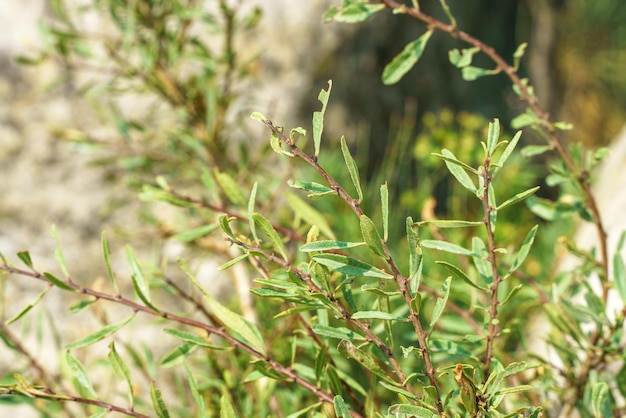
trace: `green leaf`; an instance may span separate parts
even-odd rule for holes
[[[536,186],[523,192],[521,192],[515,195],[499,205],[495,210],[498,211],[517,203],[523,200],[537,192],[540,188],[540,186]]]
[[[150,289],[149,284],[138,261],[134,252],[128,243],[125,248],[128,263],[131,269],[131,279],[138,295],[141,299],[143,301],[151,306],[150,297]]]
[[[373,222],[370,218],[365,215],[360,215],[360,227],[362,236],[365,241],[372,252],[380,257],[387,258],[385,254],[381,238]]]
[[[443,149],[441,154],[445,157],[448,157],[444,161],[447,167],[450,172],[457,180],[462,186],[469,190],[473,193],[476,193],[476,187],[468,174],[463,167],[467,166],[458,160],[454,154],[450,151],[446,149]]]
[[[183,361],[185,357],[194,351],[199,347],[192,343],[186,342],[181,345],[175,348],[165,355],[160,362],[160,366],[164,368],[168,368],[179,364]]]
[[[383,222],[383,239],[386,243],[388,239],[388,226],[389,210],[388,191],[388,187],[386,182],[380,186],[381,203],[381,207]]]
[[[484,243],[481,239],[477,237],[473,237],[472,242],[472,250],[474,254],[472,257],[475,266],[481,278],[485,284],[490,285],[493,280],[493,274],[491,265],[486,257],[488,256],[486,247]]]
[[[39,294],[34,300],[34,301],[25,306],[24,308],[15,315],[6,321],[5,324],[8,325],[17,321],[25,315],[35,306],[40,302],[45,295],[50,289],[52,287],[47,287],[42,290]]]
[[[320,254],[312,256],[315,261],[332,269],[349,275],[365,277],[370,277],[384,279],[393,279],[393,276],[384,271],[362,261],[336,254]]]
[[[323,131],[324,117],[328,101],[332,87],[332,80],[328,80],[328,90],[322,89],[318,96],[318,100],[322,103],[322,107],[321,111],[317,111],[313,113],[313,118],[312,122],[313,128],[314,152],[315,159],[319,156],[322,133]]]
[[[283,259],[286,261],[288,260],[284,245],[281,238],[268,220],[260,214],[255,212],[252,216],[254,222],[269,240],[275,250],[279,252]]]
[[[621,253],[624,242],[626,238],[626,231],[623,231],[620,236],[618,245],[615,253],[613,257],[613,281],[616,288],[623,302],[626,303],[626,270],[623,258]]]
[[[113,334],[128,323],[134,318],[134,314],[129,317],[125,319],[115,323],[108,325],[96,332],[91,334],[84,338],[74,342],[66,345],[66,349],[73,349],[85,347],[93,344]]]
[[[352,416],[350,412],[350,410],[343,399],[340,395],[336,395],[333,399],[334,408],[337,418],[349,418]]]
[[[440,292],[443,296],[442,298],[437,298],[430,323],[430,328],[432,329],[439,318],[443,312],[449,296],[450,290],[450,286],[452,277],[450,275],[444,282],[441,287]]]
[[[241,261],[249,257],[251,253],[244,253],[237,257],[231,260],[230,260],[223,264],[217,267],[217,270],[225,270],[231,267]]]
[[[76,289],[72,287],[65,282],[57,278],[53,275],[51,273],[45,272],[43,274],[46,278],[49,281],[57,287],[58,287],[64,290],[76,292]]]
[[[133,384],[129,368],[127,366],[117,351],[115,347],[114,340],[109,345],[109,352],[108,357],[110,362],[117,377],[125,380],[128,386],[129,403],[132,410],[134,405],[133,388]]]
[[[343,135],[341,138],[341,147],[342,153],[352,181],[354,185],[357,192],[358,200],[360,203],[363,199],[363,195],[360,183],[358,168],[354,160],[346,143],[345,137]]]
[[[408,319],[405,317],[399,316],[391,313],[378,311],[359,311],[351,315],[352,319],[371,319],[386,320],[401,321],[405,321]]]
[[[110,254],[111,254],[109,245],[107,240],[105,231],[103,231],[101,237],[101,245],[108,276],[115,290],[116,294],[120,294],[120,292],[115,273],[112,267],[110,258]]]
[[[520,249],[515,258],[506,276],[510,275],[518,269],[522,264],[526,258],[532,246],[538,227],[536,224],[529,232],[525,238]]]
[[[466,283],[475,288],[484,291],[488,291],[488,288],[480,286],[472,281],[466,273],[457,267],[445,261],[436,261],[437,264],[441,264],[453,274],[462,280]]]
[[[450,253],[471,256],[475,255],[474,252],[462,247],[455,244],[444,241],[436,240],[421,240],[421,246]]]
[[[246,343],[261,354],[265,356],[265,347],[260,333],[256,325],[248,321],[241,316],[222,305],[215,299],[202,287],[185,262],[179,258],[178,260],[179,264],[195,286],[201,291],[204,296],[205,302],[210,309],[216,316],[230,331],[234,332]]]
[[[504,166],[505,163],[514,150],[518,143],[521,136],[522,131],[518,131],[510,141],[500,157],[497,164],[501,167]]]
[[[189,385],[191,394],[196,404],[199,418],[206,418],[206,408],[204,398],[200,392],[198,386],[197,380],[193,374],[192,370],[189,367],[188,363],[184,360],[185,371],[187,375]],[[224,416],[223,415],[221,410],[220,416]]]
[[[51,230],[52,237],[54,238],[57,243],[57,247],[56,247],[54,255],[57,262],[66,278],[69,278],[70,276],[62,249],[60,238],[57,232],[55,225],[52,225]]]
[[[253,216],[257,191],[258,184],[259,183],[255,182],[252,189],[250,197],[248,201],[248,218],[250,230],[255,242],[258,243],[259,241],[256,231],[254,218]]]
[[[184,207],[190,207],[192,204],[186,200],[169,192],[153,186],[148,185],[144,185],[141,193],[138,197],[143,201],[159,201],[167,203],[175,206]]]
[[[298,249],[302,252],[313,252],[320,251],[337,250],[356,247],[365,245],[365,242],[348,242],[333,240],[321,240],[319,241],[311,242],[303,245]]]
[[[403,50],[397,55],[393,59],[390,63],[385,66],[382,76],[382,80],[385,85],[389,85],[394,84],[400,80],[417,62],[421,56],[426,45],[434,30],[430,29],[417,39],[407,44]]]
[[[318,324],[314,324],[311,328],[317,334],[325,337],[337,339],[356,340],[365,340],[365,337],[354,331],[344,327],[332,327]]]
[[[332,194],[336,194],[337,192],[331,188],[315,182],[305,182],[288,179],[288,185],[293,188],[304,190],[310,192],[306,196],[312,199],[318,198]]]
[[[513,55],[514,61],[514,69],[517,71],[519,67],[521,59],[523,56],[528,45],[525,41],[519,45],[516,49]]]
[[[395,404],[390,406],[387,413],[397,417],[407,417],[430,418],[435,418],[440,416],[433,411],[430,410],[423,407],[410,404]]]
[[[265,116],[258,112],[253,112],[250,116],[250,118],[261,122],[264,123],[268,120]]]
[[[246,206],[247,200],[243,191],[237,182],[227,173],[215,169],[214,175],[221,189],[225,195],[228,199],[233,205],[242,207]]]
[[[513,297],[516,294],[523,288],[523,285],[521,283],[513,288],[505,298],[500,304],[502,306],[509,302]]]
[[[271,147],[276,153],[290,157],[296,156],[290,151],[288,146],[284,142],[281,136],[274,132],[271,132],[270,143]]]
[[[150,391],[151,399],[153,407],[159,418],[169,418],[169,413],[165,404],[160,390],[156,388],[154,381],[151,381],[150,387]]]
[[[384,380],[394,384],[394,382],[378,364],[376,359],[370,354],[358,348],[351,342],[347,340],[341,340],[338,346],[339,353],[347,357],[355,360],[365,368]]]
[[[33,267],[32,261],[30,255],[28,251],[22,251],[17,253],[18,258],[27,266],[32,269]]]
[[[98,397],[88,377],[85,369],[81,362],[77,358],[73,357],[70,351],[66,351],[65,359],[68,367],[73,377],[80,388],[88,393],[94,399]]]
[[[358,23],[364,21],[377,12],[383,10],[386,6],[383,4],[369,4],[361,1],[350,3],[349,4],[339,9],[333,6],[331,6],[327,12],[323,16],[324,21],[333,21],[345,23]]]
[[[456,228],[476,226],[484,225],[484,221],[474,221],[452,220],[433,220],[431,221],[422,221],[416,222],[416,225],[421,227],[426,225],[438,228]]]
[[[496,117],[493,121],[489,123],[487,143],[487,153],[489,157],[492,157],[494,151],[498,143],[500,135],[500,122]]]
[[[212,224],[206,225],[174,235],[172,238],[173,239],[184,242],[191,242],[210,234],[214,231],[219,228],[219,223],[214,223]]]
[[[325,217],[318,211],[293,193],[286,193],[287,201],[294,212],[310,225],[316,225],[324,235],[334,240],[336,238]]]
[[[213,349],[222,350],[226,347],[214,345],[210,343],[204,338],[196,334],[175,329],[169,328],[162,329],[164,332],[182,340],[189,343],[203,347]]]
[[[456,48],[449,51],[449,59],[452,64],[458,68],[462,68],[468,66],[472,63],[473,56],[481,50],[477,47],[473,47],[471,48],[463,49],[460,51]]]
[[[219,223],[220,227],[225,234],[230,238],[234,240],[236,239],[236,238],[230,226],[230,221],[236,219],[236,218],[229,217],[228,215],[221,215],[219,218]]]
[[[539,124],[541,120],[535,113],[530,110],[527,110],[526,113],[521,114],[514,118],[511,122],[511,126],[515,129],[519,129],[530,125],[534,125]]]
[[[413,228],[413,220],[411,217],[407,217],[406,222],[407,241],[409,252],[409,274],[408,278],[411,282],[410,283],[411,297],[415,297],[419,288],[421,278],[422,260],[422,253],[417,234]]]
[[[224,391],[220,399],[220,418],[239,418],[232,403],[232,399],[226,391]]]
[[[466,66],[462,68],[462,78],[467,81],[473,81],[484,76],[493,75],[499,73],[501,70],[497,69],[490,70],[472,66]]]

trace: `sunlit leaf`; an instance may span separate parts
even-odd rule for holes
[[[360,219],[360,227],[362,236],[364,240],[367,244],[371,251],[375,254],[382,257],[387,258],[384,252],[384,249],[382,244],[382,240],[373,222],[370,218],[365,215],[361,215],[359,219]]]
[[[319,240],[321,241],[316,241],[305,244],[298,249],[303,252],[311,252],[320,251],[337,250],[349,248],[357,247],[365,245],[365,242],[348,242],[333,240]]]
[[[286,262],[288,258],[285,249],[284,245],[281,238],[268,220],[259,213],[255,213],[251,215],[256,225],[263,233],[267,237],[274,248],[282,257]]]
[[[312,257],[317,262],[330,268],[330,269],[344,273],[348,275],[386,279],[393,279],[392,275],[369,264],[359,260],[345,256],[336,254],[319,254]]]
[[[93,344],[115,333],[116,332],[128,323],[135,317],[132,315],[127,318],[118,322],[106,326],[98,331],[91,334],[79,340],[74,342],[67,345],[66,346],[67,349],[74,349],[88,346]]]
[[[292,193],[287,193],[286,197],[289,204],[298,217],[299,216],[307,223],[311,225],[316,225],[327,238],[336,239],[335,235],[329,225],[325,217],[316,209],[294,194]]]
[[[536,186],[523,192],[521,192],[508,199],[504,202],[499,205],[495,210],[498,211],[517,203],[523,200],[537,192],[540,188],[540,186]]]
[[[436,240],[421,240],[420,242],[422,247],[424,247],[442,251],[455,254],[466,255],[471,256],[476,254],[472,251],[455,244],[446,241]]]
[[[529,232],[525,238],[511,266],[507,275],[509,275],[516,271],[523,263],[531,249],[538,227],[536,224]]]
[[[346,142],[345,137],[342,136],[340,141],[341,143],[341,148],[344,159],[352,181],[357,192],[359,203],[363,198],[363,194],[360,183],[360,179],[357,165],[351,154]]]
[[[448,277],[443,283],[439,292],[442,296],[441,298],[437,298],[433,311],[429,327],[432,329],[444,310],[449,296],[450,290],[451,281],[452,277]]]
[[[339,9],[332,5],[327,12],[323,16],[324,21],[333,21],[345,23],[358,23],[364,21],[377,12],[383,10],[386,6],[383,4],[370,4],[360,1],[349,4]]]
[[[322,107],[321,111],[317,111],[313,113],[313,118],[312,122],[313,128],[314,152],[314,156],[317,158],[319,155],[322,133],[323,133],[324,117],[328,101],[332,87],[332,80],[328,80],[328,90],[322,89],[318,96],[318,100],[322,103]]]
[[[338,346],[339,353],[347,357],[355,360],[365,368],[377,376],[390,383],[394,383],[392,379],[388,375],[380,366],[374,356],[358,348],[351,342],[347,340],[341,340]]]
[[[337,418],[349,418],[352,416],[350,412],[350,410],[343,399],[340,395],[336,395],[333,399],[333,403],[335,412]]]
[[[459,50],[455,48],[449,51],[449,58],[450,62],[458,68],[462,68],[468,66],[472,63],[473,56],[481,50],[475,47]]]
[[[151,381],[150,390],[151,399],[153,407],[159,418],[169,418],[169,413],[166,406],[164,401],[160,390],[156,388],[154,381]]]
[[[389,85],[394,84],[400,80],[417,62],[421,56],[426,45],[434,30],[430,29],[417,39],[407,44],[403,50],[397,55],[393,59],[390,63],[385,66],[382,76],[382,80],[385,85]]]
[[[65,360],[68,367],[75,381],[79,386],[83,390],[89,394],[93,399],[97,398],[97,395],[88,377],[85,369],[81,362],[72,355],[70,351],[66,351]]]

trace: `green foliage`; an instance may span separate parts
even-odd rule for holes
[[[556,133],[570,126],[552,122],[539,106],[530,84],[516,75],[526,44],[521,45],[509,61],[470,35],[458,31],[453,12],[444,0],[439,3],[449,22],[440,21],[413,5],[346,0],[326,13],[323,19],[357,24],[388,8],[426,23],[425,31],[389,63],[381,76],[385,85],[397,82],[415,65],[436,30],[459,38],[470,47],[449,51],[450,60],[466,80],[502,73],[510,77],[514,90],[529,108],[513,122],[514,128],[529,127],[540,133],[548,145],[520,150],[521,131],[509,137],[496,119],[488,123],[478,116],[445,111],[424,116],[424,129],[410,149],[417,162],[418,188],[388,179],[368,181],[359,175],[359,163],[343,136],[337,151],[323,142],[324,122],[333,82],[318,95],[322,110],[313,113],[311,145],[304,128],[285,129],[256,111],[250,116],[270,130],[269,149],[304,167],[277,192],[278,177],[268,167],[245,171],[231,156],[225,115],[233,99],[231,85],[246,69],[238,67],[230,41],[218,56],[187,28],[198,23],[230,40],[235,28],[254,24],[256,13],[237,21],[235,9],[220,1],[221,21],[191,0],[132,3],[110,0],[89,5],[109,18],[115,32],[104,42],[106,58],[123,71],[105,91],[113,97],[126,84],[133,91],[147,91],[169,104],[177,116],[163,132],[127,118],[111,103],[111,119],[123,144],[155,137],[137,158],[121,147],[122,164],[114,168],[143,185],[140,198],[152,204],[167,204],[182,213],[187,223],[170,235],[196,249],[209,248],[227,259],[216,270],[240,269],[249,280],[254,302],[216,297],[183,258],[178,259],[178,279],[171,279],[171,265],[153,266],[125,245],[128,278],[118,271],[111,259],[115,250],[103,233],[101,243],[108,286],[72,279],[55,228],[56,258],[62,277],[38,270],[28,250],[16,254],[27,269],[18,268],[2,255],[1,271],[8,276],[42,281],[47,287],[31,302],[9,301],[18,313],[1,323],[0,336],[7,349],[26,359],[37,376],[26,378],[18,366],[2,378],[0,402],[20,402],[39,409],[42,416],[100,415],[112,410],[128,416],[199,416],[478,417],[539,416],[555,406],[540,403],[556,396],[561,415],[577,411],[583,416],[620,415],[618,396],[626,396],[624,379],[609,366],[610,360],[624,360],[623,337],[625,311],[608,312],[608,293],[614,290],[626,302],[626,275],[621,252],[626,234],[621,236],[609,275],[606,238],[588,179],[604,153],[589,153],[575,144],[565,145]],[[43,319],[31,317],[50,291],[61,290],[82,299],[69,309],[78,316],[91,312],[99,321],[98,329],[56,347],[63,364],[61,374],[46,369],[12,329],[14,323],[30,320],[41,326]],[[538,223],[533,213],[548,222],[577,216],[598,224],[600,247],[595,254],[567,244],[583,262],[575,270],[551,277],[540,253],[556,243],[539,241],[546,222]],[[52,48],[45,53],[74,64],[97,56],[89,47],[90,37],[76,28],[60,2],[54,2],[58,23],[43,29]],[[534,326],[524,314],[533,307],[554,325],[547,340],[558,358],[545,358],[530,351],[525,328]],[[536,170],[523,158],[552,150],[556,155],[548,172]],[[559,188],[561,196],[557,202],[535,196],[540,181]],[[392,151],[380,175],[401,176],[392,161],[406,149]],[[477,53],[492,59],[494,70],[471,65]],[[135,330],[155,331],[147,345],[132,337]],[[183,76],[182,66],[200,62],[202,71]],[[252,150],[259,163],[272,164],[265,151]],[[596,275],[602,291],[596,292],[588,281]],[[99,358],[97,347],[107,343],[107,355]],[[102,366],[108,373],[105,379],[93,378]],[[439,193],[439,183],[447,185],[447,193]],[[86,133],[82,141],[98,143]],[[116,307],[105,315],[102,305]]]

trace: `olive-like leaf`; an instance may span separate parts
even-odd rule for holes
[[[417,62],[421,56],[426,45],[434,30],[431,29],[424,33],[422,36],[406,45],[404,49],[397,55],[393,59],[390,63],[385,66],[382,76],[382,80],[385,85],[389,85],[394,84],[400,80]]]
[[[540,185],[532,188],[525,191],[519,193],[508,199],[504,202],[499,205],[495,210],[498,211],[517,203],[523,200],[537,192],[540,188]]]
[[[259,213],[253,213],[252,216],[254,222],[268,239],[276,251],[278,251],[284,260],[287,261],[288,257],[283,243],[281,238],[268,220]]]
[[[358,167],[355,161],[352,156],[348,147],[344,136],[342,136],[340,141],[341,143],[341,148],[344,158],[347,167],[352,181],[354,185],[357,192],[358,200],[360,203],[363,199],[363,193],[361,188]]]
[[[132,320],[135,316],[134,314],[125,319],[109,325],[79,340],[74,342],[67,345],[66,346],[67,349],[72,349],[84,347],[91,345],[115,333],[116,332]]]
[[[472,256],[476,254],[472,251],[455,244],[446,241],[436,240],[422,240],[421,243],[422,247],[434,249],[450,253]]]
[[[313,113],[312,125],[313,125],[314,154],[317,159],[319,155],[321,140],[324,124],[324,117],[328,101],[332,87],[332,80],[328,80],[328,90],[321,90],[318,96],[318,100],[322,103],[322,107],[321,111],[317,111]]]
[[[441,298],[437,298],[430,323],[430,328],[432,329],[439,318],[443,312],[449,296],[450,290],[450,286],[452,278],[450,275],[444,282],[441,287],[440,292],[443,296]]]
[[[522,264],[526,258],[532,246],[538,227],[536,224],[529,232],[525,238],[508,272],[507,276],[511,274],[517,270]]]
[[[366,245],[366,242],[348,242],[333,240],[322,240],[311,242],[303,245],[298,249],[302,252],[311,252],[320,251],[337,250],[356,247]]]
[[[341,272],[348,275],[366,277],[370,277],[382,279],[393,279],[392,275],[369,264],[359,260],[345,256],[336,254],[319,254],[313,256],[313,259],[320,264],[324,265],[333,270]]]
[[[385,254],[381,238],[376,228],[374,222],[370,218],[365,215],[360,215],[360,227],[362,236],[364,240],[367,244],[371,251],[375,254],[381,257],[387,258]]]

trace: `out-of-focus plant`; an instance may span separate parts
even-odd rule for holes
[[[625,238],[609,261],[605,227],[590,186],[590,174],[604,152],[590,153],[561,136],[571,125],[552,121],[540,105],[529,81],[516,73],[526,45],[522,44],[510,59],[458,28],[452,11],[444,0],[439,1],[445,21],[423,12],[415,0],[409,5],[390,1],[344,0],[325,14],[325,19],[355,24],[386,10],[406,14],[425,24],[423,33],[386,65],[381,81],[393,85],[411,69],[434,34],[440,31],[464,42],[468,48],[449,51],[450,61],[467,81],[499,74],[507,76],[527,110],[513,121],[513,129],[532,128],[547,143],[519,148],[521,131],[504,138],[497,118],[490,123],[462,115],[451,135],[452,115],[427,116],[424,135],[410,151],[430,170],[419,168],[415,196],[407,196],[391,182],[364,183],[347,141],[341,137],[338,154],[329,151],[323,140],[324,119],[333,83],[320,92],[321,111],[314,112],[311,129],[283,127],[256,111],[251,116],[268,128],[270,149],[304,167],[286,182],[292,190],[281,193],[281,206],[273,186],[282,180],[282,173],[247,184],[232,173],[198,167],[199,187],[189,188],[190,177],[158,176],[155,185],[144,185],[142,199],[179,206],[191,217],[202,211],[200,226],[178,235],[188,241],[199,240],[218,229],[236,254],[218,270],[249,266],[256,319],[245,318],[236,304],[216,299],[182,258],[177,262],[186,279],[173,279],[172,269],[140,260],[129,246],[125,250],[133,290],[127,290],[113,268],[109,243],[103,234],[102,247],[109,284],[96,286],[71,276],[60,245],[55,254],[61,273],[39,272],[27,250],[16,254],[23,267],[2,256],[1,270],[10,277],[36,278],[46,285],[39,296],[1,324],[0,334],[7,347],[29,362],[0,388],[10,402],[30,403],[44,414],[103,415],[112,410],[131,416],[222,416],[455,417],[570,416],[575,410],[583,416],[620,416],[624,412],[618,398],[626,393],[623,375],[612,367],[613,361],[624,360],[623,325],[626,309],[609,310],[608,295],[614,291],[626,302],[626,270],[620,254]],[[64,290],[80,297],[71,310],[80,315],[109,303],[128,314],[114,322],[101,315],[102,328],[61,347],[64,367],[59,375],[49,372],[12,329],[14,323],[29,317],[50,292]],[[538,280],[525,264],[539,230],[530,214],[517,215],[524,200],[531,211],[550,222],[577,215],[597,225],[599,248],[591,253],[567,244],[584,262],[574,271]],[[540,301],[553,328],[547,340],[556,356],[545,358],[530,351],[524,333],[526,311],[533,296]],[[122,331],[134,325],[138,330],[153,329],[165,340],[178,342],[173,350],[156,359],[157,339],[146,345],[125,338]],[[557,157],[543,176],[520,173],[521,158],[549,152]],[[433,189],[431,179],[448,184],[451,191],[440,203],[447,211],[438,213],[427,201]],[[540,187],[524,183],[538,179],[561,190],[557,203],[534,196]],[[108,356],[85,368],[78,356],[106,344]],[[416,209],[414,214],[399,214],[390,203],[392,193]],[[483,54],[494,63],[489,69],[471,65],[476,54]],[[189,132],[213,156],[209,138],[194,130]],[[108,380],[92,378],[96,368],[109,371]],[[110,395],[106,390],[116,378],[123,388]],[[163,10],[163,3],[148,2],[148,9]],[[186,114],[185,126],[195,127],[192,114]],[[438,146],[434,151],[423,142],[426,136]],[[168,28],[168,24],[151,22],[152,28]],[[400,224],[403,237],[391,239]],[[588,284],[596,277],[600,291]],[[172,295],[179,300],[175,306],[167,302]],[[418,189],[422,180],[428,193]],[[143,1],[132,5],[142,10]]]

